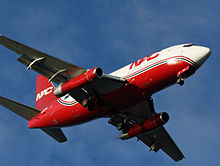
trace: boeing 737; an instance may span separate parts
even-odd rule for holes
[[[34,108],[0,96],[0,104],[28,121],[28,127],[32,129],[40,129],[60,143],[68,141],[61,129],[63,127],[71,126],[83,123],[99,118],[109,118],[108,123],[114,126],[122,132],[118,137],[122,140],[136,137],[150,148],[148,149],[156,152],[161,149],[175,161],[182,160],[184,156],[166,130],[163,126],[169,119],[168,112],[156,113],[153,102],[152,95],[176,83],[182,86],[187,78],[197,71],[212,53],[209,48],[192,44],[186,44],[176,45],[162,50],[152,54],[126,66],[109,74],[105,74],[101,68],[97,67],[90,69],[85,69],[63,61],[1,35],[0,36],[0,44],[20,55],[17,60],[26,66],[27,70],[32,69],[40,74],[36,80],[36,107]],[[53,83],[56,83],[56,88]]]

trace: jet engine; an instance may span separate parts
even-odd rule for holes
[[[61,97],[65,95],[71,91],[80,87],[97,78],[102,78],[103,76],[103,70],[100,68],[93,68],[82,74],[61,85],[54,89],[54,95],[57,97]]]
[[[127,133],[123,133],[118,137],[123,140],[128,139],[133,137],[138,136],[145,133],[150,131],[161,126],[166,123],[169,119],[169,115],[165,112],[158,114],[148,119],[141,123],[139,123],[129,129]]]

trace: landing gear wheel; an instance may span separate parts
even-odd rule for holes
[[[180,86],[184,85],[184,81],[182,79],[179,83]]]
[[[123,134],[124,132],[124,134],[128,132],[129,131],[129,127],[125,127],[122,131]]]
[[[180,75],[177,81],[177,82],[181,87],[184,83],[184,81],[182,77]]]
[[[123,126],[123,123],[118,123],[117,125],[117,129],[120,130],[122,130]]]

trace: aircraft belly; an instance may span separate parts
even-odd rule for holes
[[[29,127],[32,128],[43,128],[62,127],[71,126],[87,122],[94,119],[105,116],[106,114],[104,110],[99,108],[95,108],[94,110],[90,111],[86,110],[88,109],[83,107],[78,103],[76,105],[70,106],[56,105],[56,107],[41,114],[35,118],[29,121]]]

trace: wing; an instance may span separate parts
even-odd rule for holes
[[[184,158],[183,154],[182,153],[177,146],[164,127],[160,127],[152,131],[137,137],[139,141],[140,140],[150,148],[150,152],[152,150],[156,152],[160,149],[161,149],[173,159],[173,160],[178,161]],[[142,103],[131,109],[127,110],[122,110],[121,113],[123,114],[130,115],[130,120],[134,123],[131,125],[142,122],[147,119],[150,118],[156,114],[154,108],[153,104],[153,100],[151,98],[144,103]],[[123,122],[123,118],[116,116],[117,120],[111,119],[113,120],[109,122],[114,125],[117,123],[111,123],[117,121],[119,122]]]
[[[150,151],[152,150],[156,152],[160,149],[161,149],[173,159],[173,160],[178,161],[183,159],[184,157],[182,153],[173,140],[169,135],[165,128],[163,127],[159,127],[151,132],[140,136],[138,136],[138,139],[142,141],[142,142],[150,147]]]
[[[27,66],[27,70],[32,69],[37,72],[51,80],[49,81],[54,81],[55,83],[62,84],[67,81],[71,78],[77,77],[79,75],[85,72],[86,70],[84,69],[71,64],[63,61],[51,56],[37,50],[25,45],[8,38],[2,35],[0,35],[0,44],[1,44],[11,50],[20,55],[21,55],[17,60]]]
[[[87,71],[84,69],[68,63],[46,54],[30,47],[15,41],[4,36],[0,34],[0,44],[1,44],[11,50],[20,55],[21,55],[17,60],[27,66],[27,70],[32,69],[37,72],[46,77],[50,80],[58,84],[62,84],[72,79]],[[83,100],[91,96],[95,96],[104,94],[119,88],[125,84],[127,80],[117,77],[104,74],[103,78],[90,81],[90,83],[75,90],[70,94],[74,99],[80,103]]]
[[[124,85],[125,85],[127,81],[125,79],[118,77],[105,74],[104,75],[102,78],[96,79],[95,79],[87,84],[83,85],[79,88],[76,89],[69,93],[77,102],[82,103],[83,100],[94,96],[97,98],[98,98],[104,102],[102,99],[100,99],[100,96],[108,93],[118,89]],[[106,105],[104,103],[102,104]]]

